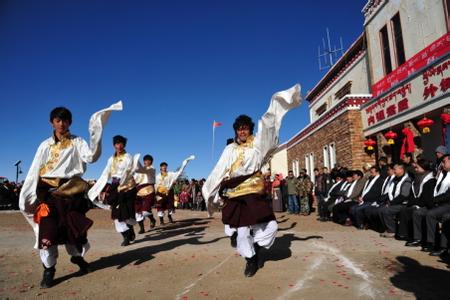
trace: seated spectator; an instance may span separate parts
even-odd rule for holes
[[[323,222],[331,220],[330,219],[330,214],[336,200],[341,194],[341,188],[342,186],[345,182],[344,177],[345,179],[345,175],[339,172],[335,173],[335,182],[331,187],[329,190],[327,195],[322,203],[318,203],[318,206],[319,216],[318,220]]]

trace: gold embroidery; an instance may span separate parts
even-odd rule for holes
[[[118,189],[119,192],[125,192],[130,190],[134,188],[136,185],[134,178],[132,178],[125,183],[119,186]]]
[[[69,148],[73,146],[73,140],[74,136],[71,135],[70,132],[65,133],[60,140],[56,140],[56,136],[53,136],[54,142],[53,144],[49,145],[49,158],[47,162],[41,167],[39,173],[41,177],[53,170],[58,163],[60,159],[62,149],[63,150]],[[54,187],[57,187],[59,184],[59,178],[42,178],[43,181],[49,184]]]
[[[143,197],[152,194],[150,193],[154,193],[154,189],[153,185],[149,185],[145,187],[140,189],[137,193],[137,196]]]
[[[265,194],[264,178],[261,172],[259,172],[254,175],[250,177],[236,187],[232,189],[228,189],[225,193],[226,196],[231,199],[234,198],[246,195],[253,194]]]
[[[233,173],[238,169],[244,164],[245,154],[245,150],[248,148],[252,148],[253,146],[254,137],[252,135],[247,138],[247,139],[245,143],[238,144],[237,149],[238,155],[236,159],[233,163],[230,168],[230,173]]]
[[[168,195],[169,191],[163,184],[164,181],[168,174],[169,173],[162,173],[161,171],[161,179],[159,184],[157,188],[157,192],[161,194]]]
[[[123,153],[116,155],[113,156],[113,161],[111,167],[111,173],[109,174],[116,174],[117,170],[119,164],[122,163],[125,158],[125,156],[126,152],[124,151]]]

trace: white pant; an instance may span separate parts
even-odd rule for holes
[[[57,244],[52,246],[48,247],[48,249],[40,249],[39,251],[40,257],[42,262],[46,268],[50,268],[56,265],[57,259],[59,255],[58,248]],[[83,257],[90,248],[90,245],[91,244],[87,243],[82,246],[82,252],[80,253],[74,245],[69,244],[65,244],[66,252],[71,256],[81,256]]]
[[[134,219],[128,219],[124,221],[119,221],[118,219],[114,219],[114,223],[116,231],[120,233],[124,232],[128,230],[129,230],[128,224],[129,225],[136,225],[136,220]]]
[[[164,211],[158,211],[157,213],[158,217],[164,217],[165,213],[164,215]],[[173,215],[175,213],[173,209],[169,209],[168,211],[168,215]]]
[[[237,239],[237,250],[241,256],[248,258],[253,257],[255,254],[254,243],[258,243],[259,246],[269,249],[273,244],[275,240],[278,228],[277,222],[274,220],[266,223],[262,223],[249,226],[235,228],[231,228],[229,225],[225,225],[225,234],[228,236],[232,236],[234,232],[238,232]],[[251,231],[254,231],[252,236]]]
[[[142,220],[146,219],[144,218],[149,216],[153,214],[150,212],[145,211],[143,212],[136,212],[135,214],[135,218],[137,222],[144,221]]]

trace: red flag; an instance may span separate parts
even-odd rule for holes
[[[222,124],[223,123],[214,121],[213,124],[213,128],[215,128],[221,126]]]

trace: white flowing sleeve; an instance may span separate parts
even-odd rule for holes
[[[88,192],[88,196],[91,201],[95,201],[95,199],[99,196],[103,189],[106,185],[110,177],[110,171],[112,163],[112,158],[111,156],[108,160],[107,164],[100,177],[95,184],[91,188]]]
[[[47,141],[40,144],[34,158],[25,180],[21,190],[19,201],[19,206],[20,210],[33,215],[37,202],[36,204],[37,199],[36,192],[37,186],[39,179],[40,173],[39,175],[41,165],[45,163],[47,154],[45,150]]]
[[[123,108],[122,101],[120,101],[107,108],[101,110],[93,114],[90,119],[89,124],[89,128],[90,142],[88,146],[87,143],[80,143],[78,149],[80,153],[82,161],[86,163],[92,163],[97,161],[101,154],[101,142],[104,125],[106,124],[112,111],[121,111]]]
[[[208,177],[204,184],[202,188],[202,194],[207,206],[209,202],[217,202],[219,197],[215,197],[218,193],[220,185],[222,181],[226,175],[228,171],[228,166],[232,164],[230,163],[231,157],[231,147],[227,146],[224,150],[218,162],[211,173]]]
[[[271,99],[270,105],[267,111],[258,122],[258,131],[256,135],[254,144],[260,155],[263,160],[261,161],[261,165],[266,161],[271,154],[273,150],[275,150],[278,144],[279,132],[281,126],[281,122],[285,114],[290,110],[300,105],[301,99],[300,91],[301,89],[299,84],[296,85],[286,90],[275,93]]]
[[[191,155],[183,161],[181,166],[174,172],[168,172],[170,177],[168,186],[167,188],[173,187],[172,186],[173,184],[179,177],[183,172],[187,165],[190,161],[195,159],[195,155]]]

